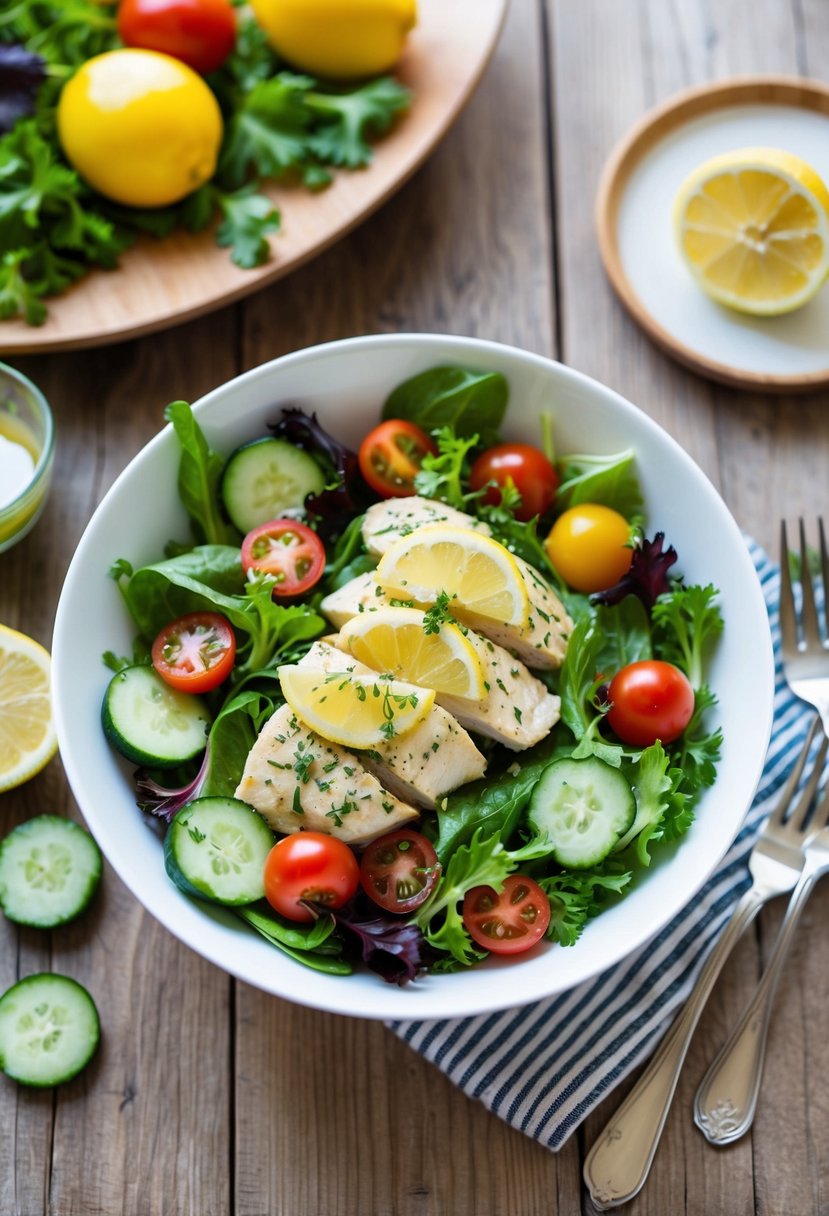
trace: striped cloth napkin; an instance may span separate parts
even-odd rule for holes
[[[767,602],[775,653],[775,715],[770,748],[754,802],[733,845],[699,895],[658,936],[611,969],[569,991],[528,1006],[464,1019],[390,1022],[393,1031],[447,1074],[468,1096],[478,1099],[503,1121],[557,1151],[577,1127],[625,1076],[647,1059],[689,995],[703,965],[738,900],[750,884],[747,861],[750,850],[804,740],[812,712],[790,692],[782,676],[778,607],[779,569],[753,541],[747,541]]]

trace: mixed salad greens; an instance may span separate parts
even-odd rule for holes
[[[648,537],[634,454],[553,456],[547,425],[541,451],[515,444],[526,463],[497,463],[509,387],[501,374],[445,365],[399,384],[383,405],[382,422],[353,452],[297,408],[275,407],[269,433],[230,453],[214,453],[186,402],[175,402],[165,411],[180,444],[179,491],[193,536],[170,541],[158,562],[136,569],[122,557],[110,569],[138,632],[132,655],[104,655],[114,674],[104,703],[104,728],[117,749],[136,762],[136,801],[165,831],[165,863],[172,880],[192,896],[222,901],[275,946],[310,967],[347,974],[359,958],[391,983],[476,964],[490,952],[519,953],[544,937],[565,947],[575,944],[587,922],[626,893],[658,849],[688,832],[701,791],[714,782],[722,734],[706,724],[716,698],[706,683],[706,664],[723,624],[714,587],[684,584],[677,554],[660,531]],[[364,542],[365,511],[388,495],[429,499],[470,515],[559,598],[572,623],[562,666],[532,673],[560,700],[560,718],[542,740],[520,752],[475,736],[486,761],[486,775],[451,791],[415,824],[352,848],[338,839],[338,816],[329,813],[333,857],[323,842],[313,880],[296,877],[302,861],[287,854],[320,834],[301,830],[275,841],[260,815],[237,798],[241,774],[262,728],[285,704],[279,669],[292,668],[331,627],[319,607],[324,597],[373,570],[378,560]],[[152,706],[194,726],[196,742],[178,754],[122,712],[123,688],[136,674],[153,683]],[[246,518],[264,451],[285,473],[276,492],[289,495],[274,529],[271,510],[245,537],[231,518]],[[576,527],[585,511],[588,522],[624,521],[624,541],[584,555]],[[425,633],[459,621],[451,596],[439,594],[423,616]],[[221,682],[194,687],[180,656],[201,646],[200,673],[223,663]],[[288,774],[299,806],[312,761],[299,741]],[[199,620],[206,614],[222,618],[228,628],[216,634]],[[643,712],[635,678],[645,672],[648,701]],[[246,476],[230,478],[228,470],[241,459]],[[573,847],[555,835],[566,820]],[[239,878],[246,866],[254,875],[252,886]]]

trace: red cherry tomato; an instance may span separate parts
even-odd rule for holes
[[[665,743],[673,742],[685,729],[693,715],[695,700],[693,688],[684,673],[672,664],[657,660],[643,660],[624,667],[612,678],[608,692],[611,707],[607,714],[608,723],[623,742],[636,746],[648,747],[658,739]]]
[[[500,445],[484,451],[473,463],[469,477],[470,489],[477,491],[494,482],[483,496],[484,503],[496,505],[501,501],[501,488],[511,481],[521,496],[521,506],[514,512],[517,520],[526,521],[545,514],[552,505],[560,479],[555,468],[541,451],[527,444],[513,443]]]
[[[391,419],[382,423],[371,431],[363,440],[358,451],[358,460],[361,473],[371,488],[382,497],[407,497],[415,494],[414,479],[427,453],[435,454],[438,450],[429,436],[414,424],[405,420]]]
[[[370,898],[381,907],[392,913],[406,913],[420,906],[428,898],[438,879],[440,868],[434,848],[428,839],[416,831],[403,829],[380,838],[369,844],[363,854],[360,867],[361,885]]]
[[[247,534],[241,546],[241,560],[244,571],[254,570],[272,575],[277,581],[273,590],[274,599],[305,594],[321,577],[324,570],[326,557],[322,541],[312,529],[292,519],[278,519],[260,525]]]
[[[502,891],[498,893],[490,886],[480,886],[469,889],[464,898],[462,915],[465,928],[476,943],[493,954],[513,954],[528,950],[542,938],[548,927],[551,916],[550,903],[542,888],[531,878],[515,873],[505,879]]]
[[[173,620],[161,630],[152,645],[152,663],[157,673],[171,686],[182,691],[193,693],[207,692],[218,686],[229,676],[234,664],[236,649],[235,635],[227,620],[221,614],[204,611],[192,613]]]
[[[302,899],[330,908],[340,908],[353,897],[359,884],[359,866],[353,851],[341,840],[316,831],[300,831],[277,842],[266,858],[264,869],[265,896],[272,907],[283,916],[296,922],[312,922],[313,914],[299,903]]]
[[[117,17],[118,32],[125,45],[166,53],[180,60],[201,74],[212,72],[222,65],[235,46],[237,30],[233,6],[228,0],[121,0]]]

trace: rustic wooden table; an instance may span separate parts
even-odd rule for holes
[[[30,538],[0,557],[0,619],[49,643],[58,594],[69,559],[92,510],[121,468],[161,426],[163,405],[176,397],[194,398],[245,369],[304,345],[366,332],[420,330],[480,335],[558,357],[628,396],[671,432],[717,484],[740,524],[773,550],[779,518],[826,511],[829,416],[824,396],[764,396],[719,388],[670,363],[634,326],[610,292],[598,258],[592,215],[599,172],[616,140],[653,104],[692,83],[746,73],[827,75],[829,19],[826,0],[673,0],[515,0],[493,65],[457,126],[419,174],[374,217],[317,261],[243,303],[146,339],[97,350],[12,360],[44,387],[59,425],[56,480],[47,511]],[[379,1024],[310,1012],[235,982],[171,938],[108,871],[99,900],[79,922],[49,935],[0,925],[0,987],[43,967],[71,973],[96,993],[104,1026],[103,1048],[86,1074],[57,1092],[26,1092],[0,1079],[0,1212],[9,1216],[221,1216],[427,1216],[567,1216],[594,1211],[580,1181],[583,1156],[622,1096],[618,1090],[555,1156],[471,1103]],[[819,890],[808,907],[776,1006],[759,1115],[751,1136],[724,1152],[705,1144],[689,1114],[695,1085],[756,979],[782,913],[770,905],[728,965],[694,1042],[648,1185],[630,1213],[800,1216],[829,1211],[829,1014],[829,889]],[[0,798],[0,831],[42,810],[78,815],[57,759],[36,780]]]

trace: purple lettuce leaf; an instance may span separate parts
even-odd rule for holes
[[[41,57],[26,50],[21,44],[0,45],[0,133],[10,131],[19,119],[34,112],[36,94],[46,75],[45,62]]]
[[[649,612],[659,595],[668,593],[671,589],[668,571],[677,562],[677,551],[670,545],[663,552],[664,532],[657,532],[651,542],[644,537],[641,543],[634,551],[630,569],[614,586],[591,596],[591,602],[595,604],[613,605],[618,603],[630,594],[637,596]]]

